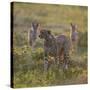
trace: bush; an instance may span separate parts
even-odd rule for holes
[[[79,34],[79,44],[78,42],[79,47],[87,47],[87,39],[88,35],[87,37],[87,32],[81,33],[80,31]]]

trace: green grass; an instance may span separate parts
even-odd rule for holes
[[[14,3],[14,17],[13,42],[13,58],[14,64],[13,68],[14,72],[14,81],[13,79],[14,84],[14,88],[26,87],[47,86],[63,85],[80,84],[85,84],[88,82],[87,79],[88,78],[87,73],[87,48],[88,50],[87,41],[87,7],[83,6],[76,6],[60,5],[38,4],[18,3]],[[57,66],[53,65],[49,68],[48,72],[44,72],[43,67],[43,60],[44,56],[43,45],[43,41],[38,38],[35,51],[32,51],[32,49],[29,45],[28,40],[28,30],[30,30],[30,25],[33,20],[36,20],[41,23],[42,26],[46,26],[46,28],[51,30],[54,35],[58,35],[63,33],[67,36],[70,37],[70,32],[71,32],[69,28],[71,22],[75,23],[78,25],[79,39],[78,50],[77,54],[70,54],[71,58],[69,66],[69,69],[63,72],[62,65],[60,67],[62,68],[58,69]],[[53,27],[47,28],[47,26],[51,25],[55,25],[53,24],[58,25],[56,24],[65,25],[69,27],[67,28],[61,28]]]
[[[13,51],[15,52],[14,55],[15,58],[13,59],[15,60],[14,63],[15,67],[14,65],[14,87],[20,88],[21,87],[29,87],[44,86],[61,85],[79,84],[83,84],[87,83],[87,54],[86,50],[85,48],[84,52],[80,52],[79,55],[75,55],[73,54],[70,61],[69,65],[69,69],[65,71],[64,72],[61,65],[61,67],[59,70],[56,66],[52,65],[49,69],[48,72],[44,72],[43,67],[43,48],[37,48],[36,51],[32,52],[30,47],[23,46],[25,47],[21,47],[21,49],[19,48],[17,48]],[[81,51],[83,51],[82,48]]]

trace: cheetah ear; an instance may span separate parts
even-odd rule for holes
[[[51,34],[51,31],[48,30],[48,34]]]

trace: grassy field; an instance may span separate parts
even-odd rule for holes
[[[88,65],[87,58],[87,48],[88,50],[87,41],[87,31],[88,33],[87,26],[87,12],[88,8],[84,6],[77,6],[59,5],[40,4],[26,3],[14,3],[13,14],[13,56],[13,62],[14,78],[13,82],[14,84],[14,88],[28,87],[45,86],[65,85],[78,84],[85,84],[89,81],[86,80],[88,79],[87,74],[87,63]],[[62,68],[59,69],[52,65],[49,69],[48,72],[44,72],[43,69],[43,59],[44,55],[43,50],[43,41],[38,38],[37,41],[37,43],[35,51],[32,51],[32,49],[29,45],[28,40],[28,30],[30,30],[31,21],[35,20],[39,22],[45,28],[49,29],[56,35],[64,33],[64,34],[68,36],[69,39],[70,35],[70,23],[76,23],[78,26],[79,37],[78,50],[77,54],[71,54],[71,60],[69,65],[69,69],[65,71],[62,70]],[[62,28],[54,27],[54,25],[59,25],[66,26]]]

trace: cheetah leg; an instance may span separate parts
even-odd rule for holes
[[[46,57],[44,60],[44,71],[46,72],[48,69],[48,59]]]
[[[45,51],[44,63],[44,71],[46,72],[48,70],[49,66],[48,57],[48,55]]]
[[[64,66],[63,64],[64,69],[68,69],[68,65],[69,59],[69,54],[67,53],[65,54],[64,55]]]

